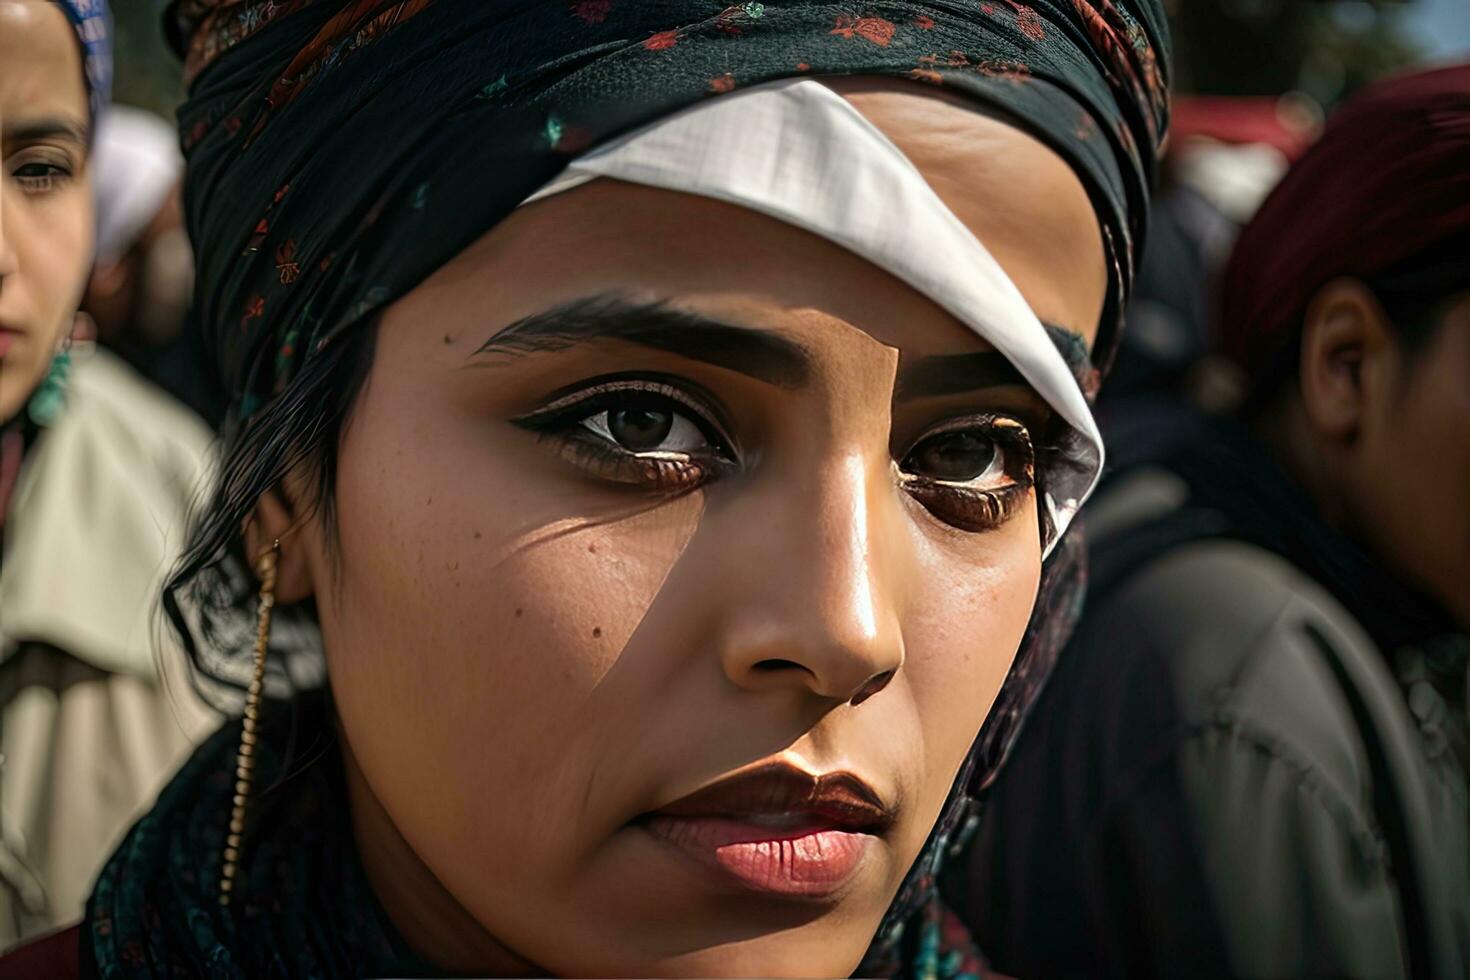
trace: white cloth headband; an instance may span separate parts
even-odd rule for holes
[[[574,160],[557,178],[526,200],[528,204],[602,176],[726,201],[775,218],[830,240],[891,273],[956,317],[1006,357],[1033,388],[1079,436],[1068,449],[1069,464],[1048,472],[1044,504],[1051,513],[1054,532],[1045,544],[1047,554],[1096,483],[1103,463],[1102,439],[1078,383],[1033,311],[990,253],[938,197],[904,153],[842,97],[815,80],[801,79],[775,82],[712,99],[599,146]]]

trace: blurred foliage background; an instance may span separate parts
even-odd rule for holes
[[[1405,66],[1435,60],[1470,57],[1470,0],[1165,0],[1174,29],[1177,90],[1206,95],[1264,96],[1299,90],[1327,108],[1372,78]],[[158,0],[114,0],[118,54],[116,98],[169,115],[180,98],[180,66],[163,41]]]

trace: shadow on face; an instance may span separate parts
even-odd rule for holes
[[[19,413],[46,373],[75,312],[91,257],[93,205],[86,170],[88,106],[77,39],[60,7],[44,0],[0,0],[0,423]]]
[[[842,249],[777,221],[715,201],[603,180],[522,208],[384,315],[371,374],[341,446],[336,502],[338,553],[328,556],[325,529],[309,524],[295,552],[314,585],[349,764],[358,841],[378,894],[408,938],[445,967],[475,970],[533,964],[557,974],[844,975],[855,967],[930,827],[1022,639],[1042,565],[1031,439],[1049,413],[998,353],[922,296]],[[1092,328],[1103,299],[1102,250],[1085,192],[1060,159],[1006,124],[902,85],[851,98],[906,151],[1050,322]],[[773,764],[863,787],[885,818],[856,830],[828,808],[688,801],[731,774]],[[1077,254],[1058,263],[1057,228]],[[1067,194],[1020,192],[1027,178]]]

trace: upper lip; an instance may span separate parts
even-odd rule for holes
[[[894,822],[894,811],[872,787],[855,775],[845,772],[814,775],[785,762],[773,762],[734,774],[659,808],[653,815],[685,818],[714,817],[734,819],[791,814],[808,814],[841,830],[855,832],[882,833]]]

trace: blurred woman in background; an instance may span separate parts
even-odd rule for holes
[[[93,202],[89,153],[95,120],[106,98],[109,70],[106,10],[100,1],[0,0],[0,545],[0,946],[77,918],[103,857],[209,721],[190,700],[180,673],[170,695],[156,655],[155,591],[179,546],[189,495],[202,472],[208,435],[202,426],[107,354],[81,354],[88,324],[76,313],[93,259]],[[177,663],[178,647],[168,643],[164,661]]]
[[[823,3],[183,2],[168,19],[188,63],[186,214],[198,255],[197,306],[232,397],[221,480],[168,595],[200,610],[177,618],[206,683],[245,689],[244,719],[204,745],[119,848],[98,882],[82,929],[48,948],[116,978],[203,972],[267,975],[620,974],[958,976],[979,969],[966,936],[933,900],[933,873],[1073,617],[1080,579],[1063,532],[1102,464],[1087,398],[1115,340],[1166,112],[1164,21],[1157,3],[885,4],[882,17]],[[299,689],[312,651],[324,654],[328,694]]]
[[[1470,635],[1470,65],[1384,80],[1347,103],[1264,203],[1238,240],[1219,295],[1219,344],[1244,375],[1249,396],[1236,418],[1162,417],[1133,446],[1111,447],[1130,457],[1089,506],[1090,609],[989,803],[969,864],[952,883],[999,969],[1019,975],[1465,976],[1470,964],[1470,741],[1466,696]]]

